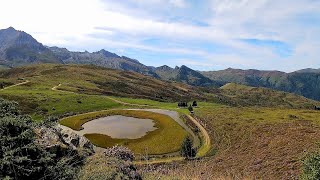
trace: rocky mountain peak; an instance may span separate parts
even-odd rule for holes
[[[166,65],[162,65],[164,66],[157,67],[156,69],[161,70],[174,70],[172,68]]]
[[[118,54],[112,53],[103,49],[102,49],[99,51],[97,52],[105,56],[106,57],[120,58],[120,56],[116,55]]]

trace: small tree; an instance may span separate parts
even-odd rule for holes
[[[188,103],[186,102],[178,102],[178,107],[188,107]]]
[[[183,107],[188,107],[188,103],[187,102],[183,102]]]
[[[192,114],[193,112],[193,107],[190,105],[188,108],[188,109]]]
[[[196,151],[193,147],[193,145],[192,141],[188,135],[184,140],[181,146],[180,155],[188,159],[196,156]]]
[[[192,105],[193,107],[197,107],[197,101],[193,101]]]

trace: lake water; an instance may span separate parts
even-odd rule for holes
[[[117,115],[113,115],[115,116],[109,116],[93,120],[86,123],[81,126],[85,129],[79,131],[79,134],[85,134],[96,133],[108,135],[112,137],[113,138],[117,138],[121,139],[125,138],[130,139],[135,139],[143,137],[147,132],[156,130],[158,128],[154,127],[155,123],[150,119],[142,119]]]

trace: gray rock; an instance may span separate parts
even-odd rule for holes
[[[90,153],[94,153],[94,147],[90,141],[86,138],[75,133],[71,130],[67,129],[63,129],[59,132],[61,132],[61,136],[64,141],[70,146],[75,149],[81,149],[86,150]]]
[[[47,149],[49,151],[56,154],[65,154],[69,148],[77,152],[81,155],[86,157],[93,154],[94,152],[93,146],[90,142],[89,140],[82,136],[80,136],[76,134],[70,130],[62,130],[61,128],[57,127],[49,127],[41,126],[34,129],[34,130],[37,136],[36,137],[35,142],[40,145]]]

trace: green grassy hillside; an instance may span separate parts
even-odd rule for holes
[[[54,115],[60,115],[66,113],[74,112],[74,113],[113,108],[124,106],[108,98],[108,96],[122,96],[126,97],[151,99],[159,101],[178,101],[181,99],[192,99],[190,98],[204,99],[204,95],[200,91],[196,91],[196,88],[182,84],[165,82],[148,76],[142,75],[138,73],[115,70],[92,66],[64,65],[40,64],[42,65],[27,66],[5,70],[0,72],[0,81],[4,84],[3,88],[0,92],[1,97],[18,101],[21,105],[24,112],[35,116]],[[23,83],[17,86],[10,87],[9,85]]]
[[[0,90],[0,96],[12,100],[18,101],[21,105],[23,111],[33,115],[38,118],[49,115],[62,115],[70,112],[75,113],[112,108],[116,108],[125,104],[118,103],[109,98],[112,96],[123,97],[137,99],[144,99],[155,100],[156,104],[160,104],[160,102],[169,102],[188,101],[194,100],[212,102],[235,106],[260,106],[269,107],[273,106],[293,108],[313,108],[318,102],[314,101],[295,95],[262,88],[240,88],[234,84],[227,89],[225,85],[222,89],[210,88],[203,88],[195,87],[179,83],[164,81],[137,73],[110,69],[93,66],[83,65],[65,65],[41,64],[37,65],[27,66],[0,71],[0,81],[3,89]],[[17,84],[19,86],[11,86]]]
[[[316,100],[320,100],[320,75],[319,70],[315,69],[307,69],[294,72],[290,73],[286,73],[277,71],[269,71],[249,70],[233,69],[229,68],[229,69],[218,71],[214,71],[202,72],[203,75],[215,81],[219,81],[227,83],[231,82],[256,87],[260,87],[271,88],[277,90],[293,93],[312,99]]]
[[[302,108],[306,108],[313,109],[315,105],[319,105],[318,101],[311,100],[304,97],[293,94],[266,88],[256,87],[252,87],[233,83],[229,83],[219,88],[222,90],[222,94],[227,97],[231,98],[234,103],[244,106],[249,106],[256,105],[254,106],[272,107]]]
[[[28,66],[16,68],[0,73],[0,77],[7,79],[12,79],[14,82],[17,78],[24,79],[29,79],[34,82],[28,85],[34,88],[43,88],[48,90],[57,85],[61,84],[58,89],[70,91],[78,93],[88,94],[111,95],[138,97],[144,97],[149,99],[164,100],[175,100],[186,97],[197,97],[203,95],[199,92],[196,92],[196,88],[183,84],[166,82],[147,76],[138,73],[109,69],[95,66],[83,65],[60,65],[40,64],[42,65]]]

